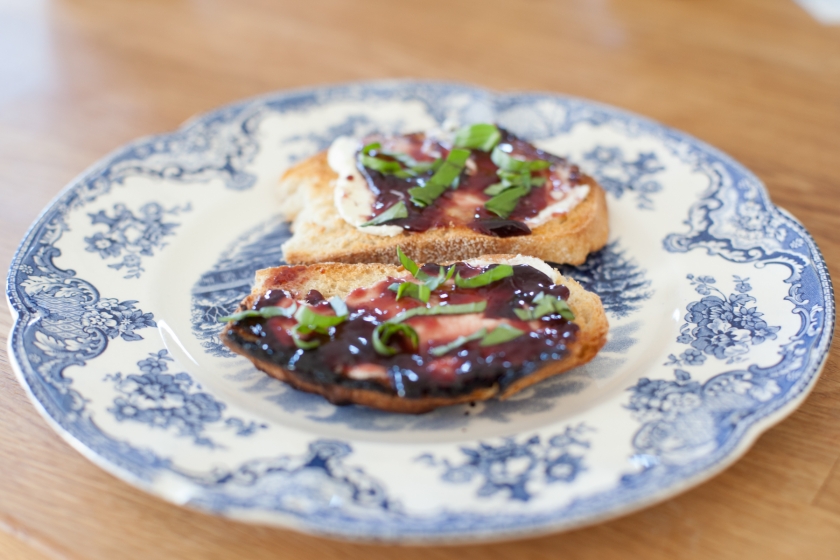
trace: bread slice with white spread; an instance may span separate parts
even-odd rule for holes
[[[412,257],[422,262],[462,260],[488,254],[522,254],[561,264],[581,264],[589,253],[604,247],[608,238],[608,220],[605,193],[596,181],[562,159],[530,147],[532,153],[550,160],[551,170],[534,172],[533,180],[541,179],[536,174],[545,172],[550,180],[541,186],[527,186],[531,197],[547,191],[549,204],[539,212],[518,221],[498,219],[500,223],[519,224],[527,234],[499,235],[480,225],[472,216],[497,217],[483,210],[492,197],[483,190],[488,181],[500,181],[491,187],[516,186],[494,176],[482,183],[481,189],[469,191],[471,184],[482,179],[480,166],[476,169],[475,161],[490,161],[489,152],[473,149],[457,180],[425,208],[414,198],[408,199],[409,187],[428,182],[430,172],[419,178],[405,177],[406,184],[392,189],[414,218],[433,211],[445,200],[448,204],[443,218],[432,227],[417,231],[407,219],[376,224],[364,223],[374,218],[377,211],[372,205],[394,205],[375,192],[385,187],[373,183],[386,176],[361,164],[363,143],[370,145],[371,139],[357,140],[338,138],[329,151],[317,154],[287,170],[279,181],[278,191],[282,211],[291,222],[292,236],[283,246],[284,260],[291,264],[322,262],[362,263],[367,262],[395,263],[395,248],[399,246]],[[376,163],[392,164],[397,159],[417,162],[394,151],[382,149]],[[497,161],[498,146],[531,146],[502,130],[503,140],[493,151],[493,161]],[[428,159],[438,156],[437,163],[455,150],[444,142],[435,144]],[[416,134],[397,137],[376,137],[387,146],[402,146],[407,138],[428,137]],[[509,157],[509,161],[519,164],[525,160]],[[414,158],[427,155],[415,149]],[[410,172],[411,168],[405,166],[397,172]],[[400,181],[392,180],[387,189]]]

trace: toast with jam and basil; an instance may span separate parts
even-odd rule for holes
[[[608,238],[608,220],[605,193],[595,180],[564,159],[541,150],[492,124],[466,126],[447,144],[423,133],[394,136],[371,136],[356,142],[353,158],[337,172],[333,157],[336,144],[327,152],[319,153],[287,170],[279,182],[280,209],[292,223],[293,236],[282,246],[286,263],[342,262],[351,263],[378,262],[396,264],[395,251],[397,245],[423,262],[462,260],[488,254],[522,254],[561,264],[582,264],[589,253],[604,247]],[[361,210],[351,205],[359,196],[364,203]],[[349,217],[344,205],[357,213]]]
[[[442,406],[510,396],[535,383],[590,361],[606,342],[608,323],[599,297],[534,257],[499,255],[441,265],[428,263],[420,267],[399,251],[401,265],[328,263],[305,266],[282,266],[258,271],[252,293],[243,300],[221,334],[228,348],[252,361],[260,369],[300,390],[322,395],[333,404],[357,404],[387,411],[421,414]]]

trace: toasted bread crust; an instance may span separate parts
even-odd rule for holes
[[[561,264],[582,264],[589,253],[603,247],[608,239],[608,218],[604,191],[592,178],[585,178],[591,189],[587,198],[566,215],[534,228],[530,235],[501,238],[480,234],[464,226],[432,229],[421,233],[404,233],[391,237],[365,234],[343,220],[334,206],[333,193],[336,173],[328,166],[326,152],[322,152],[290,168],[280,180],[279,194],[283,202],[282,210],[292,222],[293,237],[283,245],[284,259],[291,264],[322,262],[362,263],[366,262],[397,263],[395,250],[398,245],[415,260],[425,262],[451,261],[477,257],[486,254],[522,254]]]
[[[572,278],[562,278],[561,283],[571,290],[568,302],[579,328],[575,341],[568,346],[569,355],[561,361],[551,362],[529,375],[519,379],[503,390],[497,385],[476,390],[469,394],[450,397],[407,398],[381,390],[351,388],[335,384],[318,384],[305,379],[296,372],[250,355],[228,335],[237,328],[228,324],[221,336],[225,344],[235,352],[248,358],[259,369],[301,390],[321,395],[334,404],[358,404],[385,411],[417,414],[427,412],[439,407],[474,401],[487,400],[495,396],[504,399],[544,379],[564,372],[590,361],[606,342],[608,323],[599,297],[585,289]],[[401,266],[378,264],[356,264],[327,263],[310,266],[284,266],[258,271],[254,290],[241,304],[240,309],[249,308],[258,297],[270,289],[285,289],[297,299],[303,299],[310,290],[316,289],[328,298],[333,296],[346,297],[353,289],[373,284],[388,276],[399,276],[407,273]],[[489,262],[506,262],[512,255],[489,255],[481,258]],[[248,338],[247,332],[239,331],[237,335]]]

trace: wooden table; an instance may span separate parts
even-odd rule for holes
[[[835,275],[840,265],[840,178],[840,27],[822,27],[790,0],[579,0],[575,1],[429,0],[421,2],[310,0],[306,2],[255,0],[58,0],[0,1],[0,257],[4,270],[29,223],[66,182],[106,152],[138,136],[171,129],[190,116],[235,99],[277,89],[350,80],[404,76],[464,81],[494,88],[564,92],[628,108],[688,132],[732,154],[763,178],[776,202],[796,215],[813,233]],[[64,443],[37,413],[14,378],[4,349],[0,351],[0,524],[0,558],[327,558],[376,559],[625,558],[840,558],[840,359],[836,345],[816,389],[797,412],[761,437],[753,449],[727,472],[679,497],[625,518],[564,534],[512,543],[448,548],[403,548],[341,543],[284,531],[235,523],[178,508],[141,492],[101,471]],[[0,335],[4,348],[12,320],[4,305],[0,313]]]

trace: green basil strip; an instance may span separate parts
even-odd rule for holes
[[[514,312],[521,320],[526,321],[538,319],[546,315],[557,313],[567,320],[572,321],[575,317],[573,312],[565,300],[553,296],[547,296],[542,292],[534,298],[533,303],[537,305],[531,309],[515,309]]]
[[[454,264],[445,270],[441,265],[437,276],[433,277],[421,270],[418,264],[408,257],[398,245],[397,250],[397,254],[401,264],[407,270],[417,279],[424,283],[428,287],[430,291],[433,291],[451,278],[455,270]]]
[[[538,319],[546,315],[554,313],[555,309],[554,302],[554,298],[550,296],[548,296],[541,298],[535,298],[536,306],[532,312],[534,317]]]
[[[371,151],[378,150],[382,147],[380,142],[374,142],[364,146],[361,151],[361,153],[365,155],[369,155]]]
[[[439,197],[443,194],[448,187],[446,186],[430,181],[421,187],[415,187],[408,190],[412,202],[417,206],[422,207],[426,207],[430,205]]]
[[[345,317],[349,314],[349,310],[346,304],[342,299],[337,296],[334,296],[328,300],[331,306],[335,312],[337,316],[341,317]]]
[[[438,181],[447,186],[451,185],[458,178],[465,166],[467,160],[470,156],[470,150],[454,149],[449,152],[446,159],[441,166],[432,177],[432,180]]]
[[[428,352],[433,356],[438,357],[442,356],[454,349],[458,348],[469,342],[483,338],[488,333],[485,327],[473,334],[465,336],[461,336],[449,343],[445,345],[433,348]]]
[[[480,343],[481,346],[489,346],[508,342],[517,338],[525,334],[525,331],[516,328],[506,324],[499,324],[497,327],[483,337]]]
[[[496,146],[491,153],[491,159],[495,165],[500,169],[498,170],[514,173],[520,173],[527,170],[530,170],[528,161],[522,159],[516,158],[503,150],[501,146]]]
[[[407,190],[411,197],[411,201],[418,206],[425,207],[430,205],[450,187],[459,177],[465,166],[466,161],[470,154],[469,150],[458,149],[454,149],[449,152],[445,161],[429,179],[423,187],[417,187]]]
[[[524,309],[518,308],[513,310],[514,312],[520,320],[524,321],[528,321],[532,319],[532,314],[530,309]]]
[[[411,171],[415,174],[421,174],[430,171],[435,171],[445,162],[440,158],[438,158],[432,162],[416,162],[410,166]]]
[[[288,307],[282,307],[274,306],[266,307],[256,310],[248,310],[228,316],[217,318],[218,322],[240,321],[244,319],[253,318],[287,317],[288,318],[292,317],[297,309],[296,303]]]
[[[396,174],[403,171],[402,165],[396,161],[389,161],[370,156],[363,154],[360,155],[360,160],[363,166],[380,172],[384,174]]]
[[[451,265],[444,273],[444,267],[440,267],[438,276],[434,277],[430,277],[425,280],[424,283],[432,292],[441,285],[450,279],[451,279],[455,271],[455,265]]]
[[[487,305],[487,301],[482,301],[473,303],[450,305],[426,307],[419,307],[405,310],[388,320],[389,323],[400,323],[410,318],[417,316],[451,315],[458,314],[466,314],[483,312]]]
[[[291,335],[295,344],[297,347],[305,350],[312,349],[319,347],[321,343],[319,339],[315,338],[311,340],[305,340],[301,338],[301,331],[297,328],[291,329]]]
[[[552,164],[545,160],[538,159],[529,161],[515,157],[503,150],[500,146],[496,146],[491,155],[491,161],[502,171],[519,174],[526,172],[537,171],[549,168]]]
[[[347,319],[347,315],[341,316],[334,316],[322,315],[315,312],[310,308],[306,306],[300,306],[294,316],[298,323],[299,331],[303,334],[307,334],[307,332],[315,331],[325,333],[331,327],[337,326],[342,323]]]
[[[378,225],[394,220],[408,217],[408,212],[404,201],[399,201],[369,221],[360,225],[360,227],[364,227]]]
[[[485,203],[485,208],[489,211],[497,215],[502,218],[506,218],[512,213],[519,201],[519,199],[528,194],[529,190],[527,187],[517,186],[506,190],[495,196]]]
[[[419,337],[416,331],[410,326],[406,324],[397,324],[386,322],[377,326],[373,332],[372,341],[374,350],[381,355],[390,356],[398,353],[396,349],[387,344],[393,336],[398,333],[405,335],[412,344],[412,348],[416,350],[419,344]]]
[[[398,301],[404,297],[411,297],[424,303],[428,303],[431,293],[430,288],[424,284],[418,284],[411,282],[404,282],[400,283],[390,284],[389,289],[396,292],[396,300]]]
[[[404,253],[399,245],[397,248],[397,256],[402,266],[412,274],[416,278],[420,280],[424,280],[429,277],[427,274],[421,271],[419,265]]]
[[[455,279],[455,286],[463,288],[475,288],[485,286],[497,281],[514,275],[513,266],[506,264],[501,264],[489,269],[474,277],[468,278],[462,278],[459,273]]]
[[[508,182],[500,182],[491,185],[485,189],[484,188],[484,193],[490,196],[495,196],[508,189],[513,187],[514,185]]]
[[[462,127],[456,134],[454,141],[455,148],[475,149],[487,152],[491,151],[501,141],[501,133],[495,125],[481,123]]]
[[[564,318],[570,321],[574,320],[575,316],[573,312],[566,301],[558,298],[555,301],[554,307],[556,312],[558,313]]]
[[[379,154],[390,156],[398,161],[408,168],[412,168],[420,164],[417,161],[406,153],[398,152],[394,152],[383,150],[378,150]]]

